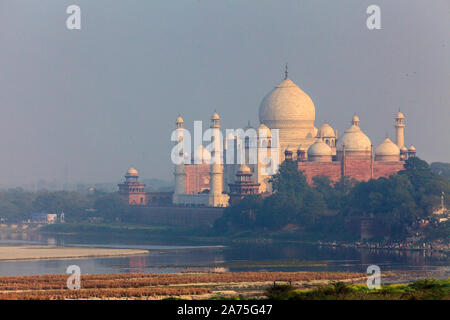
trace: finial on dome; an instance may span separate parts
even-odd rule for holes
[[[176,120],[176,128],[183,128],[183,125],[184,121],[180,114],[178,114],[178,116]]]
[[[401,111],[399,107],[399,110],[397,114],[396,119],[403,119],[404,117],[404,115]]]
[[[215,109],[214,112],[211,118],[211,120],[220,120],[220,118],[217,112],[216,111]]]
[[[360,120],[356,113],[354,113],[352,120],[352,125],[354,125],[359,127]]]
[[[133,167],[135,166],[131,166],[126,173],[126,176],[138,176],[138,171]]]
[[[286,63],[285,66],[285,79],[284,77],[285,80],[288,79],[288,63]]]

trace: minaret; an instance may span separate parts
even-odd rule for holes
[[[215,111],[211,119],[211,123],[210,127],[213,131],[212,140],[214,148],[211,153],[211,159],[212,159],[210,175],[210,195],[221,195],[223,190],[223,170],[222,166],[220,162],[220,142],[219,144],[220,138],[220,117]]]
[[[174,175],[175,181],[175,186],[173,198],[173,204],[180,203],[178,196],[186,193],[186,175],[184,165],[184,160],[179,164],[175,165]],[[183,142],[183,128],[184,122],[180,115],[176,121],[176,128],[178,132],[178,143]],[[184,158],[184,148],[181,148],[179,155]]]
[[[220,117],[215,111],[211,119],[211,123],[210,127],[213,131],[212,137],[213,149],[211,153],[211,158],[210,183],[210,187],[209,200],[210,206],[218,207],[219,206],[227,206],[228,196],[224,204],[222,200],[223,196],[223,167],[221,159],[220,130]]]
[[[404,134],[405,122],[405,118],[403,114],[399,111],[395,119],[396,137],[396,143],[397,145],[400,149],[404,147]]]
[[[272,137],[270,129],[262,123],[258,128],[258,136],[257,151],[256,149],[257,155],[256,178],[255,180],[259,185],[259,193],[267,192],[271,192],[271,185],[269,182],[271,176],[267,175],[267,169],[270,165],[271,158],[272,154]]]
[[[127,198],[129,205],[147,205],[147,195],[144,189],[146,185],[138,181],[139,176],[138,172],[135,168],[132,167],[126,172],[125,177],[125,182],[118,184],[119,189],[119,193]]]

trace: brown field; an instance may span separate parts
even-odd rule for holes
[[[53,299],[59,300],[66,299],[160,299],[168,297],[176,297],[186,299],[205,299],[215,296],[240,296],[257,298],[262,296],[264,289],[275,281],[289,282],[303,287],[335,280],[346,281],[359,281],[365,278],[366,274],[347,273],[299,272],[245,272],[237,273],[226,272],[222,273],[192,273],[170,274],[115,274],[93,275],[81,275],[81,290],[70,290],[65,287],[69,274],[57,275],[25,276],[0,277],[0,299],[15,300],[42,299],[46,300]]]

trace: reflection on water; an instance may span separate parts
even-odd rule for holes
[[[57,260],[13,261],[0,261],[0,275],[22,275],[64,273],[68,265],[74,264],[78,265],[84,274],[148,272],[161,273],[167,273],[223,267],[227,270],[234,271],[257,271],[261,270],[276,271],[332,271],[365,272],[368,265],[375,264],[381,267],[381,271],[394,270],[416,271],[428,277],[430,273],[436,276],[443,277],[450,275],[450,260],[448,255],[440,253],[427,253],[419,251],[392,251],[376,249],[363,249],[328,247],[303,244],[277,244],[249,245],[245,244],[227,247],[219,246],[170,246],[151,243],[134,243],[130,241],[122,241],[118,245],[111,239],[103,237],[92,238],[72,236],[64,236],[50,237],[42,235],[25,236],[0,237],[0,244],[9,245],[50,244],[55,245],[149,249],[149,254],[124,257],[90,258]]]

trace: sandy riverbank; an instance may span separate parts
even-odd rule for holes
[[[147,254],[149,250],[129,249],[97,248],[62,247],[52,246],[0,246],[0,261],[11,260],[25,260],[48,259],[58,259],[77,258],[96,257],[117,256],[143,254]]]

